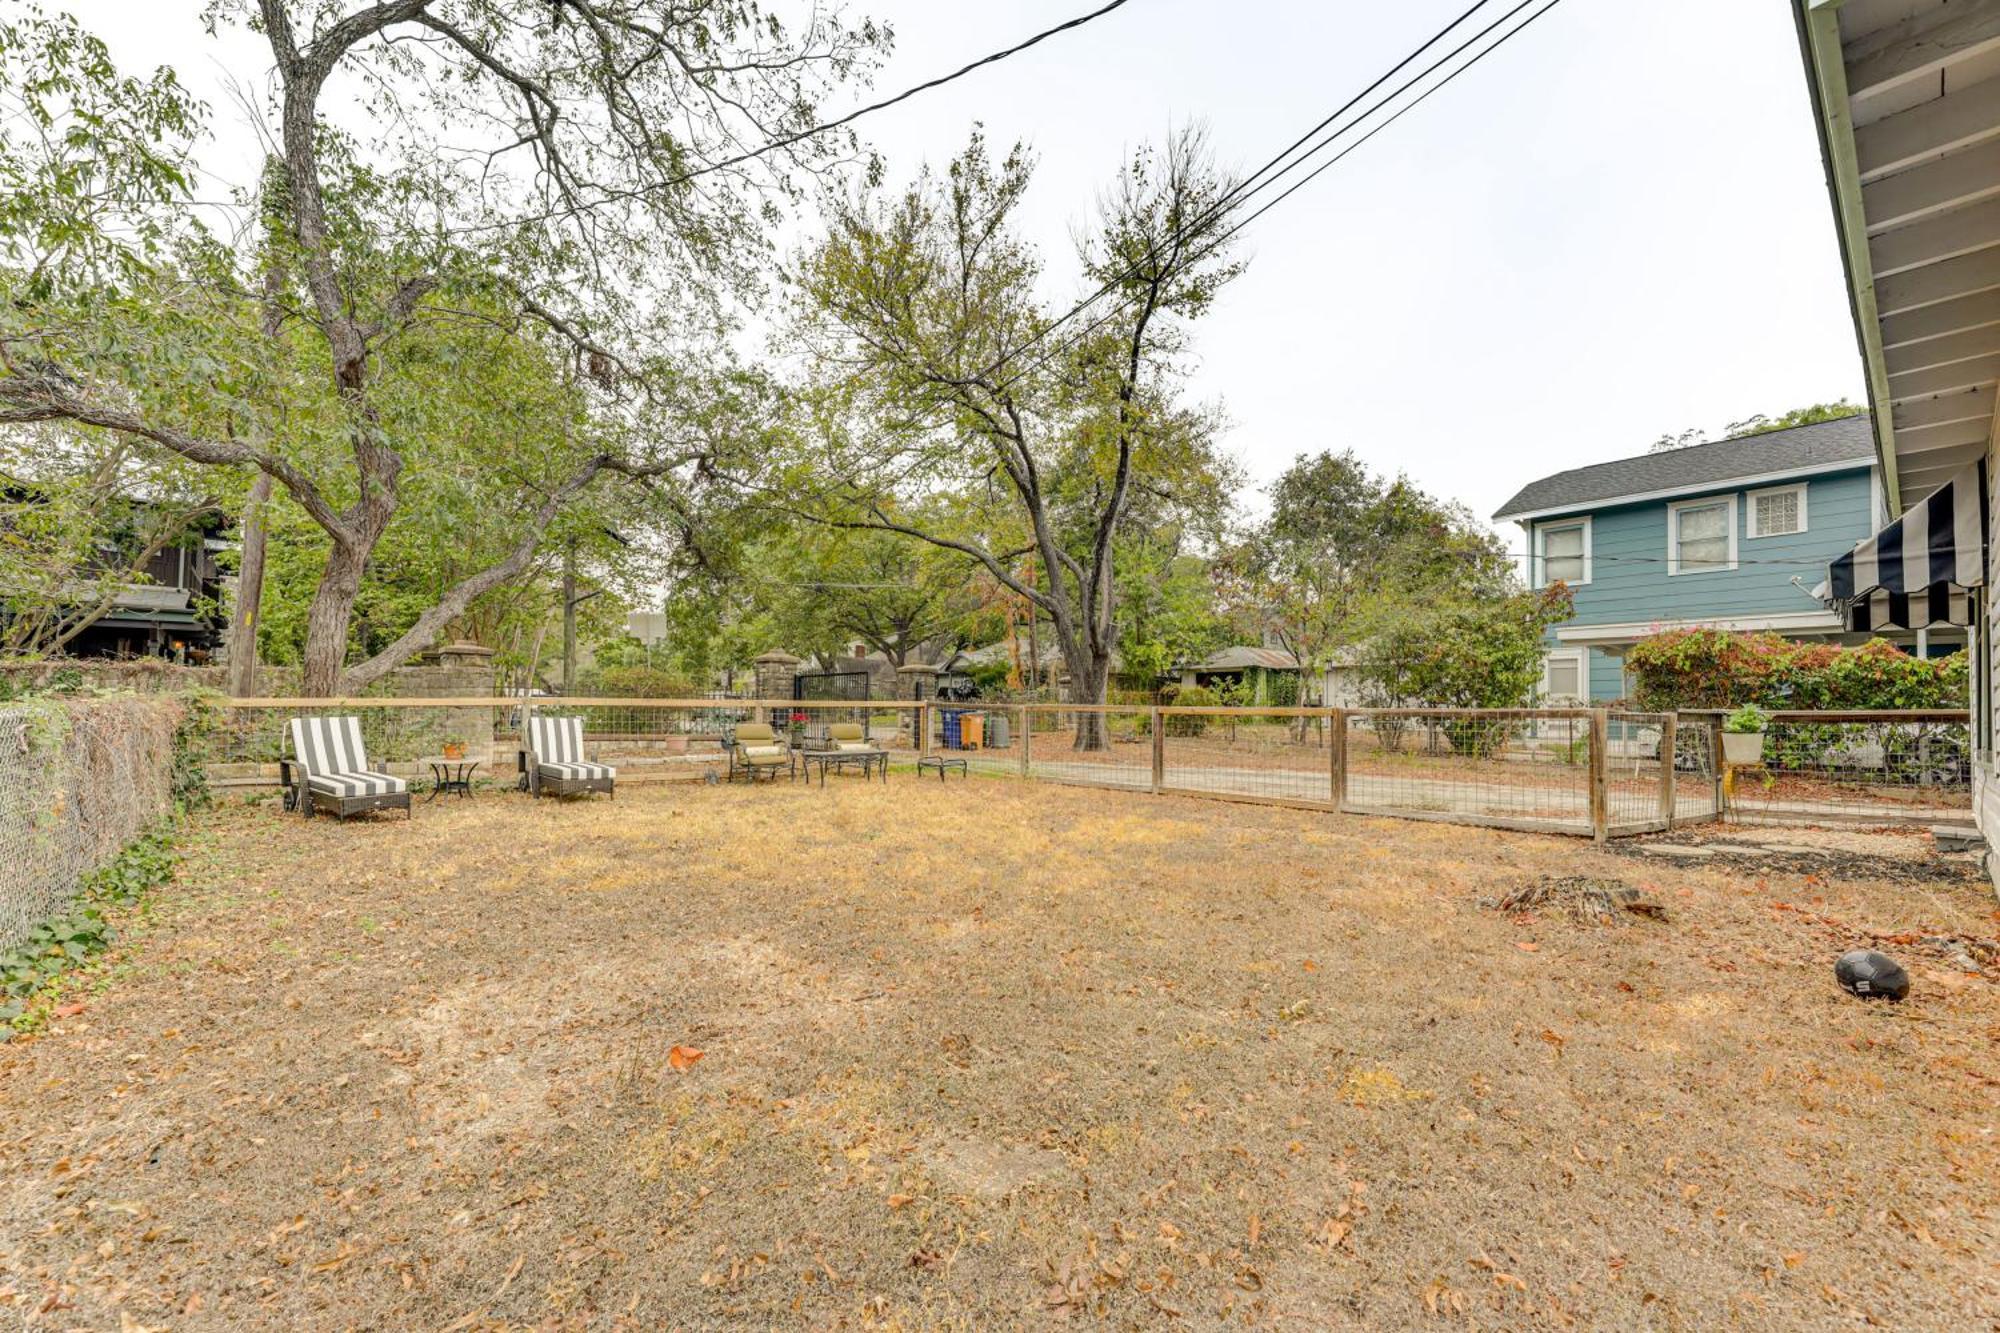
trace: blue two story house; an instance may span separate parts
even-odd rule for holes
[[[1521,525],[1532,583],[1539,588],[1561,579],[1573,589],[1575,616],[1550,632],[1542,692],[1549,700],[1605,701],[1628,697],[1622,655],[1636,641],[1663,630],[1699,626],[1852,642],[1839,615],[1813,594],[1829,563],[1888,522],[1870,418],[1862,415],[1664,451],[1565,471],[1530,483],[1503,506],[1494,519]],[[1936,652],[1964,646],[1961,637],[1934,630],[1921,651]]]

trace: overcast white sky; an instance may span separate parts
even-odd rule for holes
[[[1223,401],[1234,424],[1228,443],[1261,484],[1301,452],[1347,447],[1487,516],[1525,481],[1568,467],[1642,452],[1660,434],[1845,395],[1860,401],[1862,385],[1791,16],[1780,0],[1681,0],[1669,5],[1567,0],[1532,28],[1245,231],[1250,267],[1199,331],[1199,393]],[[1049,256],[1053,296],[1072,293],[1071,232],[1130,149],[1192,116],[1207,120],[1222,161],[1247,169],[1262,162],[1423,40],[1468,1],[1132,0],[1122,9],[1006,62],[858,123],[901,180],[923,159],[945,161],[979,120],[995,142],[1030,141],[1041,163],[1023,223]],[[204,165],[236,184],[254,179],[257,142],[225,88],[225,72],[261,87],[268,55],[255,37],[203,34],[199,0],[69,0],[128,69],[169,62],[216,110],[217,143]],[[848,8],[890,21],[898,44],[875,89],[900,90],[1095,6],[1098,0],[854,0]]]

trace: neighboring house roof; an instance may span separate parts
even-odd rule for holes
[[[958,651],[950,656],[941,666],[948,671],[961,670],[968,666],[1001,663],[1012,665],[1016,658],[1016,651],[1005,639],[979,647]],[[1045,667],[1062,665],[1063,660],[1060,648],[1053,640],[1053,635],[1042,636],[1040,644],[1040,664]],[[1018,660],[1024,663],[1030,661],[1030,644],[1027,635],[1021,635],[1018,642]],[[1111,655],[1111,668],[1115,672],[1121,669],[1122,655],[1114,648]]]
[[[1871,420],[1865,413],[1845,418],[1663,451],[1560,472],[1530,483],[1504,504],[1495,515],[1496,522],[1703,490],[1721,485],[1868,464],[1874,460],[1875,442]]]
[[[1195,670],[1216,672],[1239,671],[1254,668],[1281,670],[1296,670],[1298,665],[1294,655],[1281,649],[1245,646],[1232,646],[1218,651],[1195,665]]]

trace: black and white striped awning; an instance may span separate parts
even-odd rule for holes
[[[1865,632],[1891,628],[1914,629],[1937,625],[1969,626],[1974,604],[1968,589],[1984,586],[1986,514],[1983,463],[1965,471],[1904,513],[1902,517],[1830,564],[1826,599],[1840,611],[1849,631]]]

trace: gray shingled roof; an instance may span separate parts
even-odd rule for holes
[[[1528,484],[1495,513],[1496,522],[1527,513],[1584,508],[1615,497],[1699,488],[1762,475],[1869,462],[1874,459],[1874,436],[1870,417],[1865,413],[1845,418],[1602,463],[1554,474]]]

